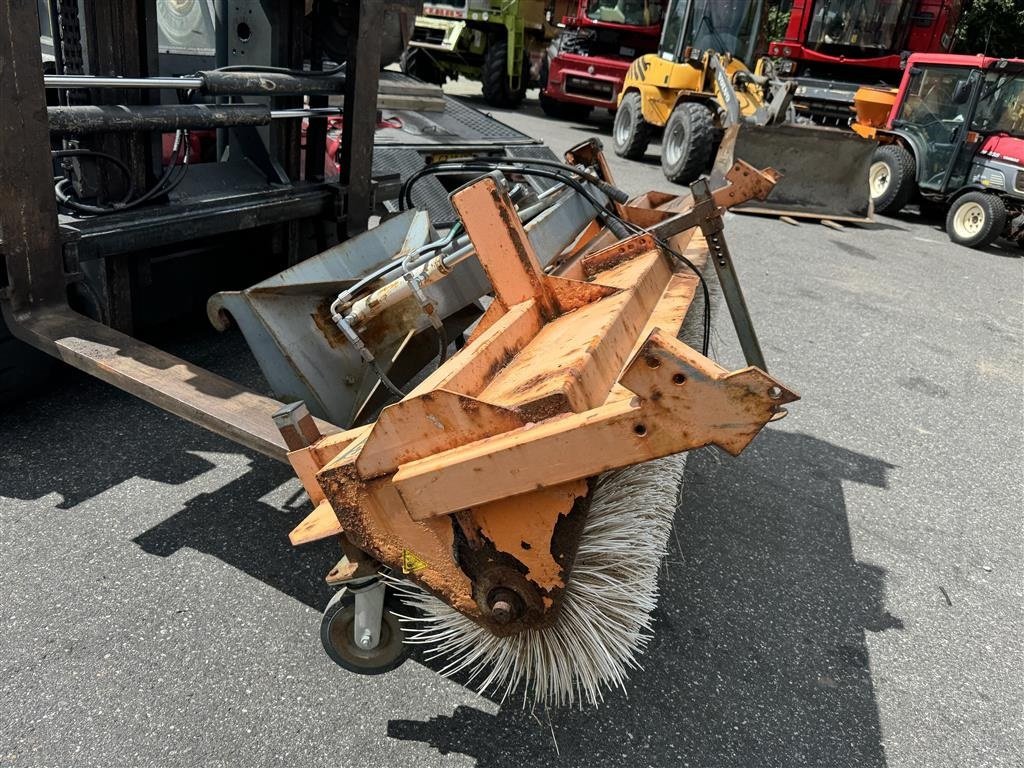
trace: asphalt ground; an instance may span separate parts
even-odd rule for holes
[[[626,693],[615,691],[597,711],[536,711],[482,697],[415,658],[388,676],[357,677],[333,665],[318,646],[319,615],[329,596],[321,579],[336,557],[330,545],[291,549],[285,536],[308,508],[292,472],[84,376],[65,372],[50,390],[2,415],[0,429],[0,766],[542,766],[971,766],[1020,766],[1024,747],[1022,523],[1024,384],[1023,252],[997,246],[981,253],[951,245],[938,224],[912,213],[841,231],[729,214],[726,231],[771,370],[804,398],[735,460],[710,449],[690,456],[653,641]],[[170,351],[256,387],[264,387],[239,335],[186,329],[160,341]],[[611,123],[554,123],[533,103],[496,115],[560,151],[591,134],[607,137]],[[654,148],[643,164],[611,159],[618,182],[629,191],[665,188]],[[721,317],[712,351],[725,366],[742,364],[730,325]]]

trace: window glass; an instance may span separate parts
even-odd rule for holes
[[[903,44],[908,24],[912,3],[898,0],[819,0],[815,3],[806,45],[811,49],[826,52],[836,48],[861,50],[870,55],[898,52]]]
[[[1024,73],[1002,74],[991,72],[987,74],[972,127],[976,131],[987,133],[1005,133],[1024,138]]]
[[[586,11],[587,18],[598,21],[636,26],[649,26],[661,24],[664,11],[664,5],[667,0],[589,0]]]

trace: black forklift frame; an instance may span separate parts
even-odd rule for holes
[[[272,417],[283,405],[74,311],[68,303],[68,286],[80,277],[77,246],[67,247],[58,224],[37,3],[1,0],[0,11],[0,117],[0,311],[13,336],[146,401],[261,453],[285,462],[288,448]],[[373,208],[372,151],[377,116],[380,40],[376,24],[383,7],[410,12],[416,4],[408,0],[353,0],[344,94],[344,124],[341,145],[343,174],[338,184],[279,182],[299,178],[299,119],[282,120],[269,128],[270,161],[285,173],[263,191],[222,195],[218,201],[175,207],[173,203],[140,210],[117,226],[114,218],[97,220],[96,229],[78,235],[80,240],[110,238],[119,257],[130,260],[133,248],[198,237],[314,215],[336,220],[343,238],[365,230]],[[142,78],[155,70],[155,20],[155,0],[93,3],[90,46],[92,70]],[[247,62],[295,68],[301,66],[301,16],[289,0],[260,2],[265,29],[275,31],[279,55],[266,62]],[[150,179],[157,156],[159,137],[128,133],[105,137],[140,180]],[[107,265],[113,292],[111,324],[130,331],[130,292],[118,257]],[[306,161],[322,164],[324,131],[309,132]],[[333,425],[318,422],[321,434],[338,430]],[[142,91],[133,101],[141,103],[149,97]]]

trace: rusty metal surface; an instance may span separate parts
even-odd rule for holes
[[[764,201],[746,202],[735,209],[740,212],[774,214],[855,222],[871,222],[873,218],[868,179],[872,156],[878,143],[864,139],[849,130],[812,126],[782,125],[761,127],[744,125],[736,138],[735,157],[758,167],[769,165],[779,170],[783,177]]]
[[[637,398],[625,397],[586,412],[560,415],[528,427],[470,444],[402,466],[392,479],[412,519],[427,519],[534,490],[596,475],[617,468],[708,445],[716,445],[732,455],[738,454],[768,422],[774,419],[778,408],[799,397],[761,370],[753,367],[730,373],[673,338],[655,331],[630,363],[620,381]]]
[[[755,367],[730,373],[674,338],[688,309],[697,283],[693,275],[662,252],[653,238],[643,234],[567,263],[576,280],[545,274],[504,193],[494,179],[485,178],[457,193],[454,200],[497,295],[489,326],[399,404],[386,409],[379,423],[350,441],[315,476],[351,542],[501,636],[548,624],[556,616],[586,511],[587,480],[605,471],[711,443],[736,454],[797,395]],[[722,212],[710,193],[701,191],[690,203],[691,225],[706,229]],[[677,220],[687,201],[652,197],[640,206],[662,208]],[[566,306],[556,299],[552,286],[563,282],[589,288],[569,293]]]
[[[33,2],[7,3],[4,15],[7,27],[0,36],[0,156],[0,233],[3,257],[0,267],[6,266],[8,283],[5,299],[17,313],[49,303],[63,303],[66,299],[66,287],[56,222],[57,216],[52,180],[53,168],[50,153],[37,8]]]
[[[51,309],[24,319],[20,324],[10,326],[30,337],[33,344],[69,364],[182,418],[277,460],[286,462],[288,446],[272,419],[283,403],[246,389],[226,379],[66,309]],[[339,428],[319,420],[315,426],[324,435],[335,433]]]
[[[391,219],[370,231],[335,246],[245,290],[218,293],[208,301],[208,315],[215,326],[223,329],[233,321],[241,330],[274,394],[287,401],[302,400],[315,415],[341,425],[351,424],[362,402],[369,396],[376,381],[363,362],[357,350],[348,344],[332,321],[326,308],[342,289],[401,254],[421,246],[432,236],[427,214],[409,212]],[[417,327],[404,316],[393,316],[391,329],[370,343],[375,354],[387,360],[408,329]],[[417,306],[412,307],[416,315],[422,314]]]

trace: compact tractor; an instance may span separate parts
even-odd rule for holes
[[[558,32],[549,21],[567,10],[573,4],[566,0],[450,0],[446,2],[427,2],[423,4],[422,15],[416,17],[412,39],[402,59],[402,68],[405,73],[424,81],[439,84],[461,76],[482,82],[484,97],[488,104],[498,107],[516,106],[521,102],[528,87],[539,84],[546,46]]]
[[[898,90],[861,88],[856,96],[857,121],[852,127],[863,136],[880,141],[870,172],[870,189],[876,212],[894,214],[917,196],[923,204],[948,206],[945,229],[954,243],[982,249],[1003,235],[1024,245],[1024,60],[968,56],[919,54],[911,56]]]
[[[544,85],[540,95],[540,104],[548,116],[572,119],[585,119],[593,108],[605,108],[614,112],[627,70],[637,56],[657,51],[666,0],[579,0],[575,13],[561,20],[562,30],[550,46],[545,64]]]
[[[776,58],[777,71],[798,81],[792,102],[797,112],[819,123],[845,126],[850,122],[857,85],[898,84],[909,52],[944,53],[951,49],[955,30],[963,10],[963,0],[793,0],[785,33],[781,40],[770,42],[767,54]]]

